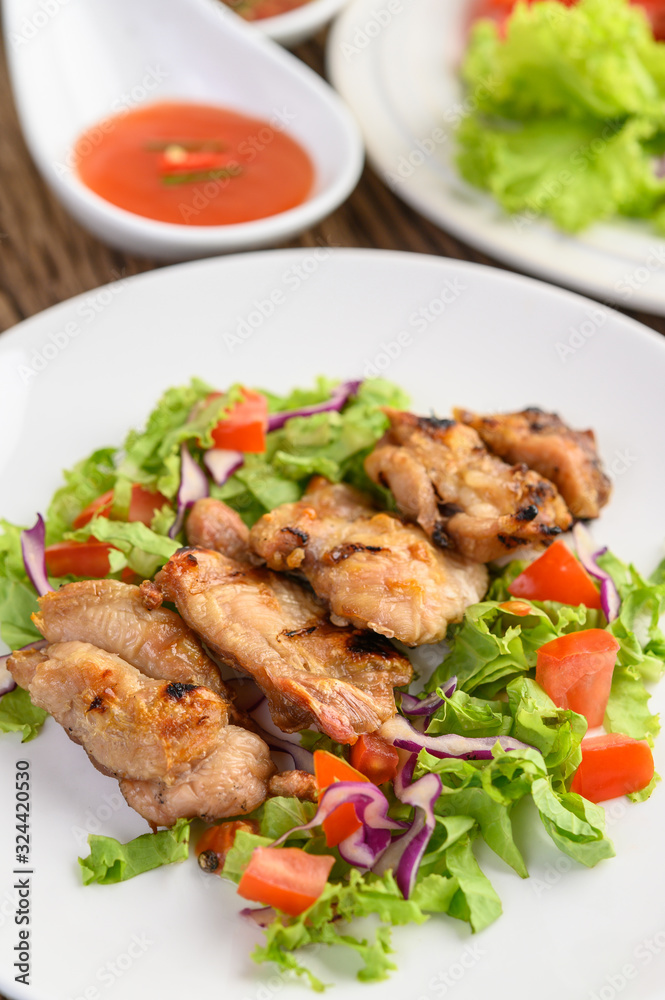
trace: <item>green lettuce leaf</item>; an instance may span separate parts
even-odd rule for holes
[[[535,668],[538,650],[541,645],[569,632],[598,626],[602,613],[581,606],[577,608],[552,602],[530,602],[532,614],[519,618],[500,606],[503,601],[486,601],[473,605],[466,610],[462,623],[452,626],[447,637],[451,651],[427,683],[427,690],[435,690],[454,674],[458,679],[458,688],[468,693],[477,692],[488,697],[505,687],[510,680]],[[514,569],[509,568],[505,573],[514,575]]]
[[[49,714],[42,709],[33,705],[28,692],[20,687],[17,687],[0,698],[0,732],[11,732],[18,731],[22,733],[22,742],[28,742],[36,737]]]
[[[657,176],[652,160],[662,153],[665,140],[665,45],[655,42],[644,12],[623,0],[582,0],[570,8],[547,0],[532,5],[518,4],[509,19],[505,36],[490,21],[481,21],[474,27],[462,70],[472,108],[458,127],[458,166],[468,182],[489,191],[509,213],[525,213],[515,224],[527,225],[538,215],[548,215],[559,228],[575,232],[595,221],[619,214],[653,218],[658,226],[664,225],[665,180]]]
[[[90,834],[87,839],[91,850],[90,856],[78,859],[82,870],[82,878],[85,885],[95,882],[106,885],[124,881],[142,873],[164,865],[182,861],[188,857],[189,847],[190,820],[179,819],[171,829],[142,835],[124,844],[112,838]]]
[[[532,794],[544,826],[550,836],[561,851],[587,867],[593,867],[600,861],[614,856],[615,852],[612,844],[605,834],[605,814],[603,808],[588,801],[575,793],[554,791],[550,778],[540,778],[533,782]]]
[[[559,709],[537,683],[530,678],[521,677],[512,681],[507,687],[510,709],[514,722],[511,733],[513,737],[537,748],[543,756],[548,772],[554,777],[558,790],[565,790],[565,782],[575,771],[581,761],[580,743],[588,728],[586,718],[570,710]]]
[[[459,887],[452,899],[448,911],[450,915],[469,922],[474,932],[478,932],[495,921],[502,913],[501,902],[490,882],[479,867],[472,850],[470,839],[465,837],[455,843],[447,852],[447,865],[450,875],[457,880]]]

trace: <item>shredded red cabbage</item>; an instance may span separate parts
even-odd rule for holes
[[[416,696],[405,693],[401,693],[401,710],[403,714],[412,717],[420,717],[424,716],[429,718],[444,705],[444,700],[435,692],[422,699]],[[457,681],[457,677],[453,676],[447,680],[441,688],[446,698],[450,698],[456,689]]]
[[[207,478],[204,472],[192,456],[185,442],[181,445],[181,471],[180,482],[177,495],[177,513],[176,518],[168,533],[170,538],[175,538],[182,528],[186,511],[197,500],[209,496],[209,487]]]
[[[218,486],[222,486],[230,477],[233,473],[243,465],[244,461],[243,453],[239,451],[213,448],[204,453],[203,458],[204,463],[213,480]]]
[[[415,884],[418,869],[436,824],[434,806],[442,791],[442,782],[439,775],[432,773],[426,774],[414,782],[412,780],[418,753],[412,753],[400,766],[394,782],[395,793],[402,802],[414,808],[414,817],[410,827],[400,836],[393,840],[373,868],[374,872],[381,875],[389,869],[393,869],[396,882],[405,899],[409,898]]]
[[[319,800],[317,812],[309,823],[294,828],[275,841],[273,846],[278,846],[295,830],[308,830],[319,825],[341,805],[350,802],[354,807],[361,824],[358,830],[341,842],[338,847],[341,856],[348,863],[360,868],[371,869],[390,843],[391,831],[401,829],[404,825],[387,817],[389,803],[382,791],[376,786],[368,782],[342,782],[334,782],[324,791]]]
[[[53,590],[48,580],[46,568],[45,551],[45,523],[40,513],[33,528],[24,530],[21,534],[21,547],[24,565],[29,579],[36,591],[41,596]]]
[[[608,551],[606,546],[594,552],[594,544],[590,534],[579,521],[573,529],[573,535],[579,559],[586,571],[600,582],[600,598],[602,608],[608,623],[613,621],[620,615],[621,601],[617,588],[609,574],[597,564],[597,559]]]
[[[349,399],[357,393],[359,387],[362,383],[362,380],[345,381],[333,389],[330,399],[319,404],[305,406],[299,409],[270,414],[268,418],[268,431],[273,431],[281,428],[290,418],[308,416],[323,412],[340,411]]]
[[[504,751],[531,749],[534,748],[509,736],[478,738],[472,738],[451,734],[436,736],[429,736],[414,729],[405,718],[397,715],[382,725],[380,735],[399,749],[403,749],[416,754],[425,749],[431,754],[440,758],[483,759],[491,759],[494,746],[498,743]]]

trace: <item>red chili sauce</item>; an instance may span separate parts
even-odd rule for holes
[[[288,12],[304,5],[309,0],[223,0],[226,4],[244,19],[248,21],[253,21],[280,15]]]
[[[270,122],[250,117],[225,108],[187,103],[164,102],[148,105],[108,119],[85,132],[76,142],[74,153],[78,174],[84,184],[110,203],[141,216],[169,223],[206,226],[236,224],[275,215],[301,204],[309,195],[314,179],[314,167],[306,151],[284,132],[284,124],[276,115]]]

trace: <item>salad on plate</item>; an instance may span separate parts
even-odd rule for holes
[[[3,658],[0,730],[32,740],[50,713],[101,772],[117,778],[126,801],[153,829],[128,843],[90,834],[90,855],[80,859],[82,883],[116,883],[187,857],[191,839],[202,871],[237,884],[239,913],[265,932],[253,956],[324,986],[306,964],[306,945],[338,945],[356,952],[361,981],[381,980],[395,967],[390,927],[449,916],[479,932],[501,915],[501,901],[479,864],[473,846],[481,840],[523,879],[529,876],[513,819],[521,809],[535,809],[555,848],[587,868],[613,856],[600,802],[626,794],[639,803],[657,784],[651,749],[660,722],[649,710],[649,687],[665,670],[665,638],[658,625],[665,600],[663,564],[648,579],[593,540],[586,523],[598,517],[611,492],[591,431],[571,430],[559,416],[532,407],[515,413],[417,416],[400,388],[380,378],[342,383],[321,377],[315,386],[282,396],[236,384],[223,393],[199,380],[166,391],[140,431],[130,431],[122,447],[101,447],[64,474],[64,483],[31,529],[3,522],[0,538],[0,622],[11,654]],[[356,918],[375,917],[372,934]]]

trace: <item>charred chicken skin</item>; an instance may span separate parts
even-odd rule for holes
[[[456,421],[419,417],[407,412],[387,410],[391,428],[365,461],[366,472],[374,481],[390,488],[401,513],[419,524],[439,548],[456,552],[479,562],[487,562],[500,557],[523,545],[537,546],[549,543],[572,524],[571,515],[553,483],[521,464],[510,466],[488,451],[477,432],[472,428]]]
[[[129,804],[154,825],[172,825],[178,817],[224,818],[254,809],[268,796],[268,781],[275,769],[265,743],[253,733],[228,724],[228,703],[206,687],[151,679],[116,655],[79,641],[51,644],[45,650],[16,652],[9,658],[8,667],[18,684],[28,690],[34,703],[47,710],[84,749],[99,769],[120,779],[120,787]]]
[[[145,599],[152,604],[162,596],[175,604],[186,622],[201,636],[212,651],[232,667],[251,675],[266,695],[273,720],[284,731],[293,732],[313,724],[339,742],[352,744],[360,733],[373,731],[395,712],[393,688],[408,683],[413,673],[409,660],[382,639],[368,632],[333,626],[315,597],[297,582],[263,568],[254,568],[207,549],[183,549],[176,553],[156,577],[155,585],[143,584]]]
[[[487,585],[487,574],[484,566],[436,549],[419,527],[403,523],[397,516],[376,510],[370,499],[346,484],[333,485],[321,477],[314,477],[301,501],[278,507],[260,519],[250,531],[250,543],[272,569],[297,573],[307,579],[318,596],[326,603],[336,624],[351,624],[399,640],[411,646],[443,640],[449,623],[460,620],[466,607],[482,598]]]
[[[523,463],[555,484],[572,514],[577,518],[584,519],[596,518],[610,497],[611,484],[602,467],[593,430],[576,431],[567,426],[556,414],[544,412],[537,408],[528,408],[520,412],[489,415],[481,415],[460,409],[453,411],[457,420],[472,427],[491,451],[509,463]]]

